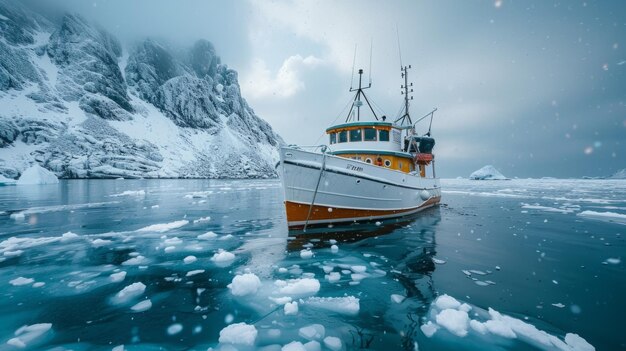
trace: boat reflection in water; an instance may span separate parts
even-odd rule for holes
[[[436,266],[434,259],[436,255],[436,230],[441,220],[441,207],[433,207],[413,216],[379,221],[363,222],[341,225],[307,228],[306,232],[299,230],[289,230],[288,251],[300,251],[304,245],[318,249],[328,248],[336,241],[340,251],[350,255],[383,258],[386,265],[380,268],[386,271],[385,282],[363,280],[360,287],[367,295],[363,300],[367,305],[357,320],[353,320],[353,343],[355,347],[378,349],[384,345],[401,345],[401,349],[413,350],[418,337],[424,337],[419,330],[421,318],[425,316],[436,296],[433,276]],[[389,303],[391,294],[399,294],[407,298],[401,303]],[[395,329],[396,333],[388,333],[390,326]]]

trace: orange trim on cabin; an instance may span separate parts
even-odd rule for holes
[[[406,173],[411,172],[414,168],[413,160],[410,156],[408,157],[402,157],[390,155],[386,155],[358,153],[351,154],[340,154],[336,156],[350,159],[354,159],[373,164],[374,165],[387,168],[401,171]],[[381,164],[377,164],[377,160],[379,157],[382,159]],[[390,161],[390,165],[388,167],[384,161]],[[367,158],[371,160],[371,162],[367,162]]]

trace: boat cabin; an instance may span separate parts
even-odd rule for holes
[[[329,136],[330,145],[332,154],[408,173],[415,170],[414,157],[408,152],[402,150],[402,144],[401,129],[397,126],[390,122],[370,121],[358,121],[337,125],[329,128],[325,131]]]

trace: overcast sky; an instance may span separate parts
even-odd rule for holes
[[[356,68],[364,68],[369,79],[370,41],[373,45],[371,75],[374,84],[367,94],[388,116],[395,117],[402,103],[400,68],[396,31],[399,29],[403,64],[412,66],[410,77],[415,89],[411,111],[417,118],[438,107],[433,126],[438,173],[442,177],[466,176],[486,164],[492,164],[508,177],[572,177],[609,175],[626,166],[626,1],[514,1],[510,0],[466,1],[241,1],[69,0],[46,1],[45,4],[77,12],[99,23],[127,44],[146,37],[160,38],[179,45],[188,45],[200,37],[212,41],[224,63],[238,71],[244,97],[259,116],[271,123],[287,143],[310,144],[327,143],[324,129],[345,119],[345,106],[353,97],[349,91],[354,50],[357,45]]]

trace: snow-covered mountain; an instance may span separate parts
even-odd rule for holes
[[[237,72],[222,64],[212,44],[201,39],[185,52],[171,50],[166,46],[150,38],[125,50],[114,36],[77,15],[67,14],[54,23],[23,6],[18,1],[0,0],[0,175],[14,178],[35,162],[64,178],[141,177],[200,177],[225,178],[270,177],[276,175],[277,147],[282,140],[267,123],[258,117],[241,96]]]

